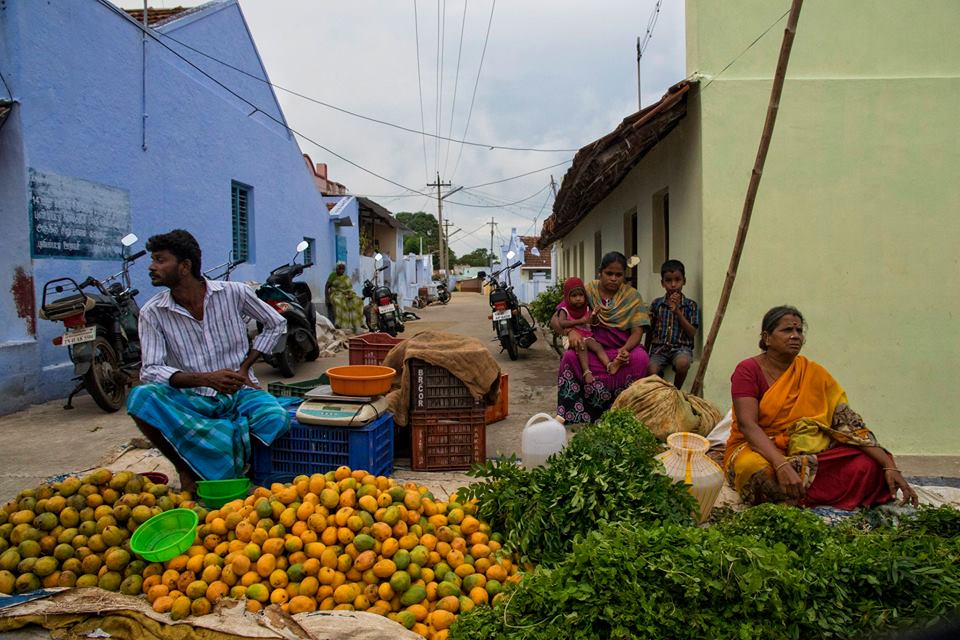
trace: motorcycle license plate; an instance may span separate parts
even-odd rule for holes
[[[62,337],[62,346],[68,346],[93,341],[96,337],[96,325],[92,325],[81,329],[68,332]]]
[[[507,310],[498,311],[494,311],[492,317],[494,321],[505,320],[511,318],[511,310],[507,309]]]
[[[380,314],[386,314],[393,313],[394,311],[394,306],[392,305],[383,305],[378,307],[378,310]]]

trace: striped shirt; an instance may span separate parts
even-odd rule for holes
[[[227,369],[237,371],[251,349],[248,340],[245,316],[263,323],[263,331],[253,340],[252,349],[269,354],[286,329],[286,320],[271,307],[257,298],[252,288],[244,283],[206,280],[203,321],[198,320],[175,301],[169,290],[154,295],[142,308],[139,315],[139,334],[141,342],[142,364],[140,377],[143,382],[169,384],[171,376],[178,372],[201,373]],[[218,393],[211,387],[199,387],[192,390],[202,395],[214,396]],[[258,383],[251,368],[250,376],[251,382]]]

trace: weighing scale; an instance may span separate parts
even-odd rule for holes
[[[321,385],[307,392],[296,413],[296,420],[302,424],[322,425],[344,427],[365,425],[377,419],[388,411],[388,405],[385,396],[344,396],[333,393],[330,385]]]

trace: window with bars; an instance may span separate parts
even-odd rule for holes
[[[250,244],[249,237],[251,194],[252,188],[236,182],[232,182],[232,192],[231,196],[232,210],[233,260],[247,261],[250,257]]]
[[[303,253],[303,257],[304,265],[314,265],[315,242],[315,238],[305,237],[302,239],[308,243],[307,247]]]

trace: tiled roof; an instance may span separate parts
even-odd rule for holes
[[[535,236],[519,236],[519,240],[524,244],[525,248],[524,264],[523,268],[551,269],[551,255],[550,246],[542,248],[539,256],[534,255],[531,251],[537,244],[539,237]]]
[[[627,175],[654,146],[668,135],[687,114],[687,94],[691,87],[691,81],[684,80],[669,88],[661,100],[628,117],[612,132],[580,149],[575,156],[572,165],[565,175],[553,206],[553,212],[544,222],[539,241],[541,248],[563,238],[598,204],[618,186]]]
[[[158,26],[164,23],[169,22],[182,16],[195,11],[198,7],[190,8],[179,6],[179,7],[168,9],[155,8],[147,7],[148,26]],[[143,23],[143,9],[126,9],[125,12],[138,22]]]

